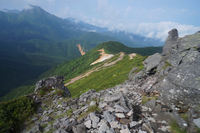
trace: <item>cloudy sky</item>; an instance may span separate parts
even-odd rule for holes
[[[180,36],[193,33],[200,30],[200,10],[199,6],[200,4],[200,0],[0,0],[0,10],[7,9],[20,9],[28,8],[29,3],[30,4],[39,6],[49,12],[63,18],[71,17],[80,20],[84,21],[88,23],[103,27],[107,27],[111,30],[123,30],[143,35],[148,37],[162,39],[160,40],[165,40],[168,31],[173,28],[177,28],[179,30]]]

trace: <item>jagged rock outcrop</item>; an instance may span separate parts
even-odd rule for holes
[[[165,55],[169,55],[172,51],[174,49],[177,47],[177,43],[178,39],[179,35],[178,37],[178,33],[177,29],[173,29],[167,33],[169,34],[167,39],[163,48],[163,54]]]
[[[183,119],[180,118],[175,112],[181,113],[185,113],[194,110],[193,115],[195,120],[199,118],[200,116],[199,108],[200,104],[200,67],[200,33],[194,33],[196,34],[186,36],[182,38],[178,38],[178,32],[175,28],[169,32],[169,34],[166,43],[163,49],[162,58],[157,66],[155,75],[152,76],[156,78],[156,83],[152,86],[151,90],[158,90],[161,95],[160,99],[164,102],[168,104],[174,111],[174,117],[180,125],[184,128],[184,126],[188,128],[187,125],[192,125],[193,121],[191,121],[186,125]],[[149,72],[148,63],[144,69]],[[147,60],[152,57],[151,55]]]
[[[54,76],[52,77],[51,77],[44,79],[41,80],[36,83],[35,91],[36,95],[41,89],[45,90],[44,89],[48,90],[53,89],[59,89],[64,91],[67,97],[68,95],[69,97],[71,96],[70,92],[66,86],[65,88],[63,81],[64,81],[64,77],[62,76]]]

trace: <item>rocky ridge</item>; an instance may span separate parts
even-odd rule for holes
[[[163,49],[162,55],[158,53],[148,57],[144,62],[144,70],[136,73],[137,68],[133,68],[129,75],[129,79],[120,85],[97,92],[92,89],[76,98],[63,97],[63,95],[57,95],[64,93],[69,94],[64,96],[70,96],[66,87],[64,92],[57,91],[55,85],[58,82],[54,82],[50,85],[46,85],[50,88],[48,92],[42,95],[39,93],[41,89],[46,87],[40,85],[36,90],[37,94],[34,94],[34,98],[40,105],[35,115],[25,123],[25,128],[22,132],[38,133],[43,132],[68,133],[148,133],[171,133],[170,124],[173,120],[179,125],[182,130],[191,133],[197,133],[200,126],[200,114],[199,110],[200,104],[200,84],[199,80],[200,76],[200,33],[199,33],[181,38],[178,37],[178,31],[174,29],[169,32],[169,36]],[[59,82],[61,87],[63,87],[63,83]],[[187,116],[187,118],[181,117],[183,115]],[[46,80],[42,82],[46,84]]]

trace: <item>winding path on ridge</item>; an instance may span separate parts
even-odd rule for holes
[[[76,82],[76,81],[88,76],[94,72],[98,71],[106,67],[107,67],[111,66],[115,64],[124,58],[125,54],[122,52],[120,52],[120,54],[119,58],[111,62],[107,62],[102,66],[94,68],[85,73],[82,74],[76,77],[71,79],[68,83],[65,84],[65,86],[67,86],[75,82]],[[104,49],[102,49],[98,51],[101,51],[101,56],[100,58],[95,61],[96,62],[99,63],[102,57],[105,58],[105,54],[106,54],[104,51]],[[111,59],[109,58],[107,58],[102,61],[105,61],[107,59]],[[92,65],[95,63],[93,62],[91,65]],[[109,55],[108,53],[107,55]],[[98,60],[98,62],[96,61]]]

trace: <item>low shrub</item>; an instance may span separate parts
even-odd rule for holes
[[[20,131],[20,126],[22,126],[22,124],[27,118],[28,117],[34,113],[36,109],[36,106],[33,100],[33,99],[24,96],[17,99],[11,101],[5,102],[0,103],[0,133],[11,133],[15,132],[15,133]]]

